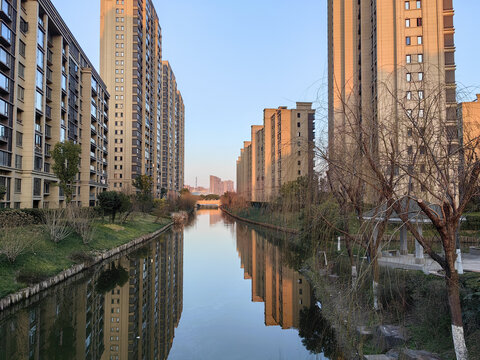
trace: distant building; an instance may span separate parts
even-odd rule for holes
[[[234,191],[234,182],[230,180],[228,180],[222,181],[222,179],[218,177],[211,175],[210,178],[210,189],[209,187],[210,194],[223,195],[225,192],[230,191]]]
[[[299,176],[310,176],[313,172],[314,121],[315,113],[311,103],[297,102],[295,110],[282,107],[264,110],[264,124],[251,126],[251,140],[245,142],[237,162],[237,193],[249,201],[265,202],[274,199],[283,184],[296,180]]]

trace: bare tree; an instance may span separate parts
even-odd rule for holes
[[[459,134],[468,135],[455,116],[455,107],[447,106],[445,86],[435,85],[443,82],[435,81],[438,72],[422,70],[423,81],[421,87],[414,82],[406,89],[401,89],[397,92],[391,91],[391,81],[381,84],[384,97],[377,109],[367,109],[351,101],[344,101],[342,111],[344,123],[335,130],[344,143],[342,154],[354,154],[355,159],[342,158],[337,154],[325,154],[332,176],[333,187],[343,201],[354,207],[358,218],[362,222],[362,209],[357,207],[368,202],[374,209],[383,209],[381,215],[373,218],[381,219],[370,238],[377,241],[367,242],[370,254],[375,259],[382,233],[393,210],[401,220],[403,224],[431,258],[437,262],[444,271],[452,325],[452,335],[457,359],[467,359],[468,355],[465,343],[459,292],[459,278],[455,266],[457,256],[456,247],[456,236],[462,216],[468,203],[476,191],[480,172],[480,163],[476,149],[479,144],[479,137],[463,138]],[[417,223],[417,216],[425,216],[430,220],[442,244],[442,254],[433,249],[433,239],[424,237]],[[421,210],[412,216],[413,204]],[[354,187],[349,184],[356,181],[361,185]],[[426,83],[429,76],[435,80]],[[351,235],[346,229],[345,236]],[[348,184],[343,180],[349,177]]]
[[[72,232],[70,225],[67,220],[67,211],[64,207],[59,209],[45,211],[44,217],[45,219],[45,228],[50,238],[54,243],[58,243],[68,237]]]

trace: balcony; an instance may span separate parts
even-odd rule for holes
[[[92,173],[96,173],[96,170],[94,165],[90,165],[90,172]]]
[[[97,134],[97,130],[95,126],[92,124],[91,124],[90,128],[91,126],[91,133],[93,134]]]
[[[1,14],[2,18],[3,18],[10,21],[12,20],[12,8],[10,4],[5,0],[1,0]]]
[[[91,138],[90,142],[92,143],[90,144],[96,146],[96,144],[95,140]]]
[[[41,125],[37,123],[35,123],[35,131],[40,133],[42,132]]]

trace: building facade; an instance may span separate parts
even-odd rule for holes
[[[237,193],[249,201],[258,202],[269,202],[277,196],[281,186],[302,176],[309,176],[313,175],[314,160],[313,156],[314,140],[314,126],[315,112],[311,103],[297,102],[295,110],[282,107],[264,110],[264,124],[251,126],[251,141],[245,142],[240,156],[237,161]]]
[[[104,84],[78,43],[52,4],[49,0],[16,0],[1,2],[0,19],[1,24],[0,49],[0,185],[5,187],[6,193],[0,203],[1,207],[43,208],[63,206],[65,199],[59,187],[54,186],[58,181],[52,170],[51,152],[57,142],[71,141],[82,146],[81,163],[72,201],[81,206],[94,205],[98,194],[107,188],[108,117],[109,95]]]
[[[112,126],[108,136],[112,147],[109,155],[110,189],[121,191],[133,191],[132,182],[139,175],[150,175],[153,180],[155,197],[160,197],[165,191],[172,192],[178,191],[183,187],[184,171],[184,126],[185,110],[182,97],[176,86],[175,78],[168,62],[162,60],[162,36],[157,14],[151,0],[101,0],[101,73],[112,95],[112,104],[109,111]]]
[[[329,157],[341,164],[350,163],[351,167],[362,166],[358,142],[368,139],[377,157],[382,158],[382,142],[393,144],[399,154],[408,161],[407,157],[422,151],[421,147],[412,135],[412,122],[420,123],[435,119],[426,126],[430,129],[435,128],[439,137],[447,131],[455,134],[458,125],[456,115],[455,50],[452,0],[414,0],[389,2],[364,0],[356,1],[340,0],[328,0],[329,116]]]

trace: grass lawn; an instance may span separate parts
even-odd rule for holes
[[[27,282],[37,282],[54,275],[68,268],[74,264],[83,262],[80,258],[76,261],[72,260],[72,254],[89,254],[117,247],[143,235],[151,233],[168,224],[172,220],[162,218],[155,224],[155,217],[147,214],[137,214],[124,224],[110,224],[104,220],[95,225],[96,229],[93,240],[88,245],[84,245],[80,237],[74,233],[64,240],[56,244],[51,241],[46,234],[38,229],[38,240],[32,248],[19,256],[13,265],[3,256],[0,257],[0,298],[27,286]],[[22,227],[17,231],[31,231],[35,229]],[[32,279],[30,280],[18,280],[19,274],[21,279]]]

